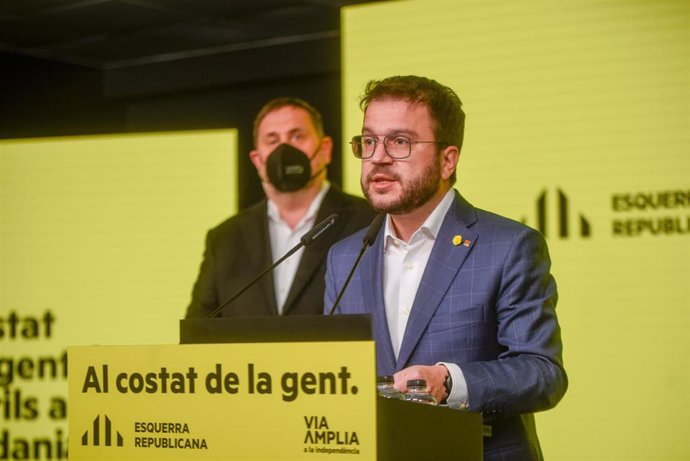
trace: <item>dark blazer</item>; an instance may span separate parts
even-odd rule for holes
[[[203,260],[193,289],[191,302],[187,309],[186,318],[199,318],[206,317],[247,284],[255,277],[272,264],[267,212],[267,201],[263,200],[227,220],[208,232]],[[331,185],[315,217],[317,223],[334,213],[339,214],[335,225],[305,249],[284,307],[284,315],[321,314],[323,310],[324,277],[327,251],[333,243],[368,225],[376,214],[364,199],[346,194]],[[273,278],[270,272],[224,309],[220,316],[252,316],[277,315]]]
[[[560,330],[555,311],[557,296],[555,281],[550,273],[550,261],[545,241],[537,231],[515,221],[475,208],[457,193],[442,224],[414,300],[397,360],[394,355],[387,324],[382,283],[384,231],[380,231],[375,242],[364,256],[340,302],[339,312],[345,314],[369,313],[373,316],[378,375],[388,375],[412,365],[432,365],[440,361],[459,364],[467,383],[470,411],[483,413],[487,424],[493,426],[493,436],[484,439],[485,459],[495,461],[537,460],[542,458],[532,412],[552,408],[566,392],[567,378],[562,364]],[[331,305],[360,250],[363,231],[333,246],[329,254],[326,281],[325,306]]]

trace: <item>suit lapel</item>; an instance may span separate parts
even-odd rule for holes
[[[337,241],[345,224],[345,217],[340,216],[331,229],[326,232],[305,249],[293,281],[284,306],[284,315],[290,313],[290,311],[296,307],[296,302],[313,277],[320,265],[324,263],[325,257],[330,246]],[[320,222],[332,214],[337,212],[340,208],[339,192],[331,187],[324,198],[315,218],[315,224]]]
[[[417,292],[403,338],[396,368],[398,370],[406,367],[411,355],[448,290],[477,238],[477,234],[468,228],[477,220],[472,206],[467,202],[456,192],[454,201],[445,218],[438,234]],[[461,236],[462,241],[457,244],[453,243],[456,236]],[[464,246],[466,241],[470,242],[469,246]]]
[[[272,258],[270,246],[270,239],[268,231],[267,208],[267,202],[263,201],[261,206],[257,207],[256,211],[250,218],[243,222],[241,231],[246,248],[254,249],[256,250],[251,252],[252,256],[250,263],[252,266],[252,272],[257,275],[263,271],[272,264]],[[264,311],[268,314],[277,314],[277,308],[275,299],[274,284],[272,274],[268,273],[257,282],[257,286],[264,298]]]
[[[395,357],[390,337],[386,315],[383,288],[383,253],[384,233],[381,229],[373,246],[367,250],[360,263],[362,296],[365,310],[373,315],[376,348],[377,368],[379,374],[393,374],[395,367]]]

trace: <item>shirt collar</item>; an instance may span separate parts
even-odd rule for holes
[[[300,227],[306,220],[314,219],[323,201],[326,194],[331,186],[329,181],[325,180],[322,185],[317,195],[310,205],[310,206],[302,219],[295,228],[296,229]],[[280,215],[277,205],[269,199],[267,205],[267,212],[269,219],[275,222],[283,223],[285,224]]]
[[[418,235],[422,235],[430,239],[435,240],[439,232],[445,217],[454,199],[455,191],[452,187],[447,192],[442,199],[418,229],[414,233],[410,239],[410,243],[420,238]],[[387,215],[384,237],[384,251],[393,240],[399,240],[393,229],[390,215]]]

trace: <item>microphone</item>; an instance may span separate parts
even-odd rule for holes
[[[232,296],[209,315],[208,318],[211,319],[217,317],[221,311],[264,276],[300,249],[310,245],[317,239],[327,230],[333,226],[337,220],[338,214],[333,214],[328,217],[317,224],[300,238],[300,242],[291,249],[282,257],[262,272],[241,289]]]
[[[383,224],[386,214],[378,214],[372,221],[368,229],[363,238],[363,244],[356,260],[350,272],[333,305],[328,314],[329,316],[334,313],[357,267],[367,248],[373,244],[379,231]]]
[[[328,217],[316,225],[309,231],[302,236],[298,245],[294,248],[285,256],[282,258],[285,258],[290,255],[296,251],[300,248],[300,244],[304,246],[308,246],[316,240],[321,234],[334,225],[338,217],[338,214],[333,214]]]

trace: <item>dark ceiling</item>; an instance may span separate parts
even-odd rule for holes
[[[0,50],[25,55],[101,69],[115,69],[209,55],[333,37],[340,34],[340,7],[371,2],[352,0],[0,0]]]

